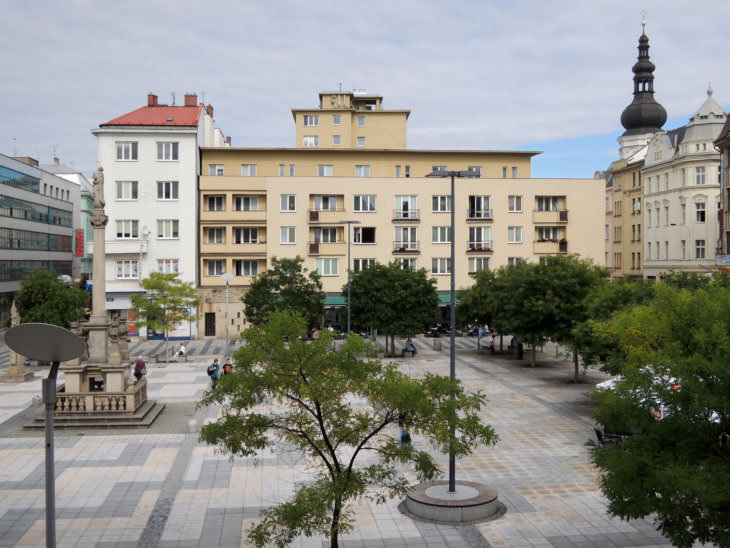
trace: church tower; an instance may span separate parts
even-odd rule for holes
[[[633,65],[634,81],[633,101],[622,111],[621,122],[626,131],[618,139],[620,146],[619,153],[621,159],[626,159],[647,144],[652,135],[661,129],[667,118],[667,114],[663,106],[654,100],[654,90],[653,85],[655,65],[649,59],[649,40],[645,33],[645,21],[642,21],[642,34],[639,39],[638,49],[639,53],[637,62]]]

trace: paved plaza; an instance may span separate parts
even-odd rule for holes
[[[149,398],[166,403],[166,409],[150,429],[116,430],[58,430],[55,435],[56,455],[57,538],[59,547],[246,547],[245,532],[263,509],[287,497],[308,472],[305,458],[284,448],[251,458],[231,459],[199,441],[198,434],[188,432],[191,419],[199,423],[216,418],[219,408],[195,409],[209,382],[204,368],[213,357],[225,358],[230,351],[221,340],[191,341],[187,361],[166,364],[148,361]],[[471,457],[457,462],[456,479],[483,482],[496,489],[507,513],[495,521],[463,526],[448,526],[412,520],[398,511],[399,499],[380,505],[364,502],[356,507],[357,525],[339,544],[344,547],[507,547],[530,546],[587,547],[670,546],[647,520],[624,522],[606,515],[606,502],[598,490],[598,476],[589,461],[585,443],[593,437],[589,390],[606,375],[590,369],[579,384],[572,383],[572,362],[557,358],[553,346],[538,354],[538,367],[533,368],[513,355],[477,354],[475,338],[457,338],[457,375],[469,389],[485,391],[489,401],[482,413],[484,421],[494,426],[501,440],[495,447],[478,449]],[[37,368],[35,381],[0,385],[0,547],[45,545],[44,456],[43,432],[22,430],[22,424],[43,409],[31,402],[42,393],[40,379],[48,370]],[[432,339],[417,338],[417,356],[399,360],[404,371],[417,377],[430,373],[448,375],[448,339],[441,339],[442,348],[435,352]],[[131,356],[149,356],[163,352],[163,341],[133,341],[130,345]],[[292,546],[330,546],[323,538],[299,538]],[[0,346],[0,375],[8,365],[7,348]],[[420,448],[431,447],[415,433],[413,441]],[[439,456],[439,461],[447,470],[447,456]]]

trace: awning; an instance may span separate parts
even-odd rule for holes
[[[346,301],[345,297],[340,294],[328,294],[325,298],[325,303],[324,303],[326,307],[331,306],[346,306]]]
[[[439,300],[441,305],[449,305],[451,301],[450,298],[450,291],[440,291],[442,292],[438,292]],[[455,302],[457,305],[460,301],[458,297],[458,292],[456,292],[455,295]]]

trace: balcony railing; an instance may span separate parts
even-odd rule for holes
[[[533,252],[537,254],[567,253],[568,247],[568,242],[564,239],[538,239],[533,242]]]
[[[468,242],[467,247],[467,252],[470,253],[493,252],[492,241],[479,241],[477,242]]]
[[[549,211],[535,210],[533,212],[533,223],[568,223],[568,210],[553,210]]]
[[[337,208],[339,209],[312,209],[308,210],[308,214],[309,222],[335,222],[344,219],[345,209]]]
[[[419,241],[394,241],[393,248],[393,253],[409,253],[418,252],[419,248]]]
[[[491,209],[469,208],[467,211],[467,220],[493,221],[492,211]]]
[[[419,220],[419,210],[414,208],[410,208],[406,209],[394,209],[393,220]]]
[[[308,244],[308,255],[343,255],[346,249],[344,241],[329,242],[315,241],[310,241]]]

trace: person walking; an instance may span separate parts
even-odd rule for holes
[[[147,373],[146,364],[140,355],[135,362],[134,369],[135,384]]]
[[[212,363],[208,366],[207,370],[207,374],[211,377],[211,384],[212,388],[215,388],[216,384],[220,377],[221,372],[218,358],[215,358]]]
[[[228,358],[224,364],[223,366],[223,370],[222,374],[225,375],[232,373],[232,363],[230,358]]]
[[[405,414],[400,412],[398,421],[400,434],[399,439],[399,450],[402,450],[404,444],[411,447],[411,438],[410,434],[408,430],[407,418]]]

